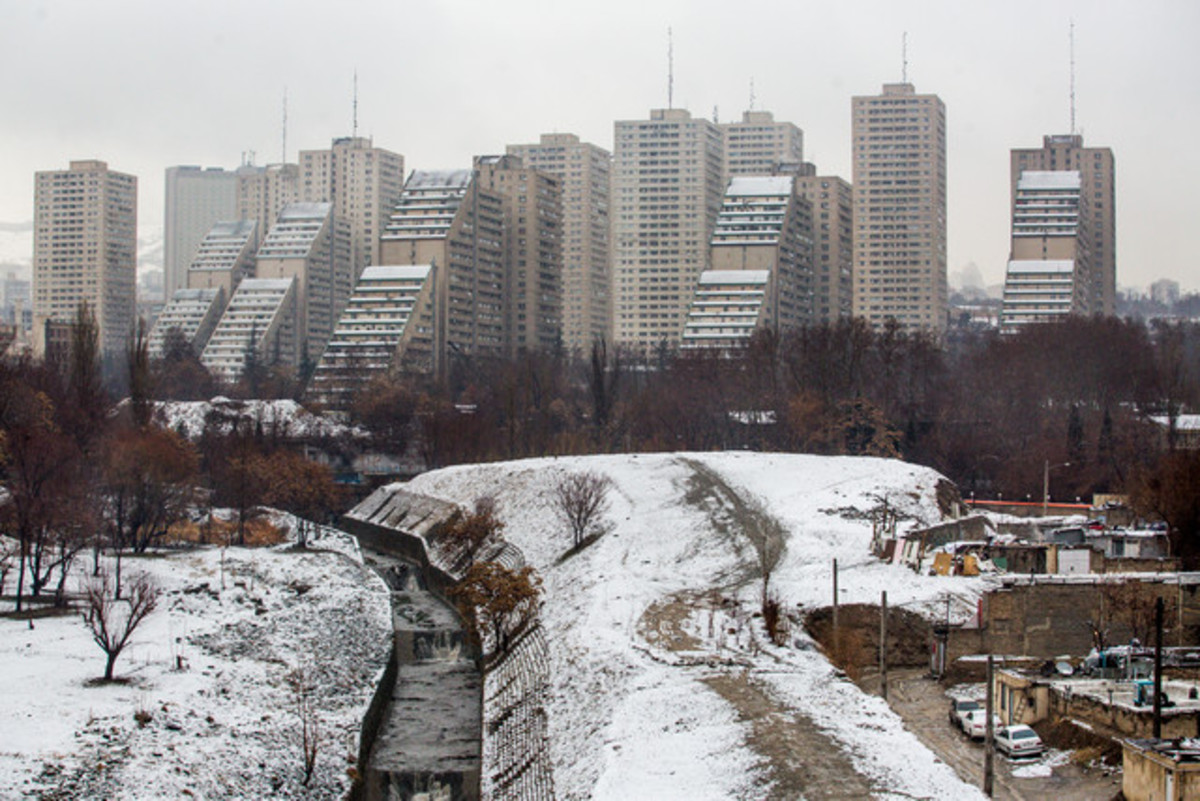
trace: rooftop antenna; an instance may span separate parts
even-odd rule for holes
[[[713,114],[713,124],[719,124],[719,106],[714,103]]]
[[[1076,135],[1076,109],[1075,86],[1075,60],[1074,37],[1074,22],[1071,18],[1069,28],[1070,75],[1070,131],[1071,135]]]
[[[286,164],[287,162],[286,156],[287,150],[287,90],[284,86],[282,106],[282,154],[281,163]]]
[[[902,36],[902,83],[908,83],[907,74],[908,63],[907,54],[907,32],[905,31]]]
[[[755,78],[751,77],[749,86],[750,90],[749,101],[749,110],[754,112],[755,102],[755,94],[754,79]]]
[[[668,109],[673,109],[673,32],[671,27],[668,27]]]
[[[355,68],[353,82],[353,113],[352,134],[352,138],[357,138],[357,114],[358,102],[357,79],[357,71]]]

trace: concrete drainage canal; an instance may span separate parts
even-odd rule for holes
[[[456,611],[426,587],[419,568],[399,558],[373,553],[367,560],[388,583],[392,591],[392,611],[394,627],[394,652],[376,697],[376,731],[363,765],[362,798],[372,801],[475,801],[479,798],[481,759],[481,675]]]

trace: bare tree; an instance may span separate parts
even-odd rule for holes
[[[439,536],[447,543],[450,548],[455,569],[464,569],[470,566],[480,548],[490,539],[494,539],[503,531],[504,523],[498,518],[498,508],[495,498],[488,496],[483,496],[476,499],[473,512],[465,513],[458,509],[443,526]]]
[[[566,474],[556,485],[554,491],[555,509],[571,529],[574,547],[580,547],[588,533],[595,527],[609,506],[608,492],[614,484],[607,476],[591,471]]]
[[[460,582],[449,590],[449,596],[455,600],[461,613],[478,636],[485,652],[506,653],[513,637],[519,633],[533,618],[537,611],[542,581],[531,566],[513,570],[497,562],[480,562],[474,564]],[[493,649],[486,647],[490,641]]]
[[[306,668],[298,667],[289,672],[287,680],[293,696],[294,710],[299,720],[304,771],[303,785],[307,787],[311,780],[320,748],[321,734],[314,696],[316,685],[314,678]]]
[[[160,590],[148,575],[143,573],[135,575],[127,584],[128,591],[124,600],[114,598],[113,587],[108,572],[103,570],[97,575],[89,578],[82,586],[86,607],[86,611],[83,616],[95,642],[106,654],[104,681],[112,681],[115,662],[140,624],[157,606]]]

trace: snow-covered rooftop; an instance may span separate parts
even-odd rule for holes
[[[1010,260],[1007,267],[1008,273],[1013,274],[1035,273],[1040,274],[1070,274],[1074,272],[1075,264],[1074,260]]]
[[[710,270],[702,272],[698,282],[702,285],[743,285],[752,286],[765,285],[769,277],[769,271],[763,270]]]
[[[791,176],[739,176],[731,179],[730,183],[726,191],[726,196],[791,196],[795,179]]]
[[[1022,171],[1018,180],[1018,190],[1057,189],[1081,189],[1081,174],[1076,171]]]

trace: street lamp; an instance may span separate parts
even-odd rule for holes
[[[1070,466],[1071,462],[1067,462],[1051,465],[1047,459],[1044,463],[1043,501],[1042,510],[1042,515],[1044,518],[1047,514],[1049,488],[1049,474],[1050,470],[1065,466]]]

